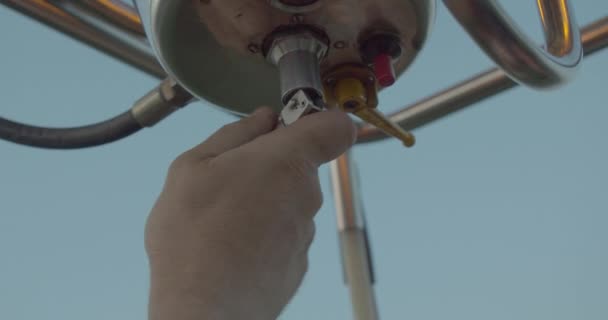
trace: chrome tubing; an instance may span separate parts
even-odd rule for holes
[[[141,21],[135,9],[131,8],[120,2],[105,0],[79,1],[65,0],[46,0],[76,18],[102,32],[117,38],[120,42],[127,43],[136,51],[140,54],[144,55],[155,56],[151,48],[141,25]]]
[[[134,103],[130,109],[110,119],[93,124],[76,127],[61,128],[36,126],[9,120],[0,116],[0,139],[25,146],[50,149],[77,149],[94,147],[114,142],[127,137],[146,127],[151,127],[160,121],[191,102],[194,98],[172,78],[167,78],[159,85]]]
[[[330,163],[330,175],[338,228],[338,232],[342,259],[344,279],[349,289],[354,319],[359,320],[375,320],[379,318],[373,285],[374,279],[371,255],[365,223],[364,209],[362,203],[362,197],[359,188],[358,174],[349,151]]]
[[[89,0],[81,2],[81,3],[90,7],[90,10],[93,10],[104,17],[105,19],[114,24],[132,31],[142,36],[146,36],[138,11],[132,4],[119,0]]]
[[[72,5],[72,12],[68,13],[65,9],[57,6],[50,1],[42,0],[0,0],[0,3],[67,35],[99,50],[158,79],[162,79],[167,76],[147,44],[142,42],[145,37],[138,18],[134,21],[133,9],[119,1],[113,0],[79,1],[58,1],[54,3],[68,3]],[[81,10],[76,10],[77,6]]]
[[[390,115],[390,119],[407,131],[416,129],[460,110],[510,89],[518,85],[505,72],[498,68],[494,68],[461,82],[442,91],[412,104]],[[593,22],[582,29],[582,41],[585,56],[590,56],[608,47],[608,17],[604,17]],[[365,124],[359,124],[358,143],[369,143],[388,138],[383,132],[371,125]]]
[[[577,25],[572,8],[567,0],[537,0],[538,9],[544,29],[546,42],[545,49],[538,47],[516,24],[496,0],[443,0],[445,5],[460,24],[494,62],[499,66],[514,80],[524,85],[539,89],[554,88],[567,82],[572,78],[582,60],[583,54],[580,32]]]
[[[392,121],[397,123],[406,130],[413,130],[500,93],[504,92],[518,85],[503,71],[498,68],[494,68],[459,83],[433,95],[418,101],[390,115]],[[122,61],[161,79],[165,73],[153,56],[142,56],[134,53],[129,46],[124,44],[68,14],[44,0],[0,0],[0,4],[4,4],[77,39],[117,58]],[[581,29],[582,42],[585,56],[589,56],[608,47],[608,17],[603,17]],[[365,143],[374,142],[388,137],[384,133],[371,125],[359,124],[358,143]],[[120,19],[120,14],[112,19]]]

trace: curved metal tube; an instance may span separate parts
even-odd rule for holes
[[[59,7],[47,0],[0,0],[0,5],[5,5],[73,38],[116,58],[148,74],[160,79],[167,75],[157,61],[152,51],[143,40],[144,32],[135,30],[134,21],[129,20],[133,18],[131,9],[125,5],[120,7],[118,0],[104,1],[100,0],[85,2],[96,7],[82,12],[87,14],[79,17],[76,12],[68,12],[63,8]],[[104,22],[101,18],[97,23],[92,23],[97,18],[96,13],[104,6]],[[80,4],[84,9],[84,1],[69,1],[74,5]],[[103,22],[108,25],[113,25],[113,28],[103,28],[99,25]]]
[[[413,130],[467,107],[517,86],[517,85],[502,69],[494,68],[456,84],[444,90],[410,105],[389,115],[391,121],[395,122],[405,130]],[[582,38],[584,53],[587,57],[608,47],[608,17],[604,17],[589,24],[582,29]],[[359,124],[358,143],[366,143],[378,141],[388,137],[380,130],[370,124]]]
[[[406,130],[413,130],[455,112],[514,87],[518,84],[510,79],[502,69],[494,68],[457,84],[436,94],[412,104],[391,114],[389,118]],[[137,54],[129,45],[105,34],[101,31],[80,21],[44,0],[0,0],[0,4],[4,4],[71,36],[104,52],[116,57],[125,62],[158,78],[164,76],[164,72],[153,56]],[[584,52],[587,56],[608,47],[608,17],[604,17],[589,24],[582,29],[582,37]],[[358,143],[366,143],[381,140],[387,137],[383,132],[372,126],[365,124],[359,124]],[[120,0],[109,0],[118,4]],[[457,0],[464,3],[471,0]]]
[[[95,10],[100,14],[113,23],[117,24],[138,34],[145,37],[145,32],[141,20],[137,11],[131,4],[121,0],[96,0],[92,1],[88,1],[85,3]]]
[[[131,135],[145,127],[151,127],[174,112],[188,104],[194,98],[187,91],[182,88],[171,78],[167,78],[159,85],[134,103],[131,109],[113,118],[94,124],[76,127],[58,128],[35,126],[9,120],[0,116],[0,139],[15,143],[39,148],[58,149],[77,149],[97,146],[117,141]]]
[[[527,36],[518,27],[496,0],[444,0],[444,3],[461,25],[485,52],[514,80],[524,85],[539,89],[551,88],[568,82],[575,72],[583,56],[580,34],[572,9],[567,0],[536,0],[544,29],[546,43],[545,48],[540,48]]]
[[[49,2],[88,25],[92,26],[106,34],[110,35],[125,43],[129,43],[135,51],[141,52],[141,54],[154,55],[153,51],[149,46],[148,41],[141,25],[141,20],[134,10],[120,1],[83,1],[61,0],[46,0]]]

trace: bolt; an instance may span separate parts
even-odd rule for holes
[[[250,52],[255,54],[259,52],[260,50],[259,46],[255,44],[254,45],[253,43],[248,45],[248,49]]]
[[[337,49],[344,49],[346,46],[346,42],[344,41],[336,41],[334,44],[334,48]]]
[[[279,0],[279,2],[285,4],[283,5],[299,7],[303,6],[307,6],[315,3],[318,0]]]
[[[343,108],[347,111],[357,109],[355,108],[359,107],[359,102],[358,102],[354,100],[350,100],[348,101],[347,101],[343,104]]]
[[[291,18],[291,22],[292,24],[296,24],[303,23],[304,21],[304,16],[301,14],[294,14]]]
[[[335,84],[336,80],[337,79],[331,78],[327,78],[325,81],[325,82],[327,85],[331,85]]]

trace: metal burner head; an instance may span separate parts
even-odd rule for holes
[[[318,29],[327,35],[329,51],[320,65],[321,74],[343,63],[367,63],[360,51],[362,41],[379,33],[390,33],[397,38],[402,48],[402,55],[394,60],[395,76],[399,77],[414,60],[427,38],[431,24],[434,20],[435,0],[335,0],[299,1],[243,0],[136,0],[137,5],[148,37],[163,68],[194,96],[212,103],[232,113],[244,115],[263,105],[280,110],[282,103],[278,68],[265,58],[265,40],[278,29],[307,25]]]

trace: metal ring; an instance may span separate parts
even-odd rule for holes
[[[544,29],[546,44],[544,48],[540,48],[527,36],[523,33],[496,0],[442,0],[449,10],[462,26],[477,43],[513,80],[525,85],[538,89],[551,88],[566,83],[571,79],[583,57],[580,31],[574,17],[573,10],[566,0],[536,0]]]
[[[312,0],[309,4],[301,5],[290,5],[283,2],[279,0],[270,0],[270,4],[274,7],[278,9],[289,13],[296,14],[300,14],[307,13],[314,10],[318,9],[320,6],[322,1],[316,1],[312,2]]]

